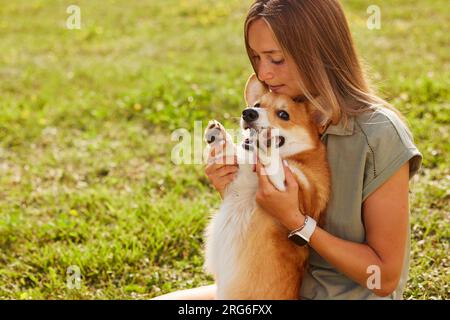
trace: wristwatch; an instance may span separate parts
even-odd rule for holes
[[[306,215],[305,219],[304,224],[299,228],[289,233],[288,238],[298,245],[300,246],[304,246],[309,243],[311,237],[316,227],[316,221],[312,218]]]

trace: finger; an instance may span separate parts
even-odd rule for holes
[[[222,156],[211,158],[208,159],[208,164],[214,164],[219,165],[219,167],[223,166],[224,165],[237,165],[237,157],[236,155],[232,156],[224,156],[226,155]]]
[[[225,183],[224,186],[228,185],[228,183],[229,183],[235,179],[236,175],[236,173],[231,173],[223,177]]]
[[[222,163],[215,163],[213,162],[206,166],[205,173],[209,176],[216,176],[218,172],[224,168],[230,168],[230,167],[238,169],[238,166],[236,165],[230,165]]]
[[[219,177],[221,176],[217,174],[219,173],[225,168],[234,168],[234,170],[238,170],[238,165],[231,165],[221,164],[211,163],[205,168],[205,172],[210,178],[212,177],[219,176]]]
[[[225,166],[217,170],[215,175],[218,177],[223,177],[231,173],[233,173],[237,172],[238,168],[235,166]]]
[[[225,187],[235,179],[236,175],[236,173],[231,173],[225,176],[220,178],[220,182],[218,184],[218,188],[221,189],[225,188]]]

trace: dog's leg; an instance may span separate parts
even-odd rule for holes
[[[258,156],[259,160],[264,167],[269,179],[276,188],[281,191],[285,191],[286,189],[284,182],[285,178],[284,170],[278,147],[280,137],[274,134],[274,129],[268,128],[263,128],[259,133],[257,139]]]
[[[233,157],[236,153],[236,149],[231,136],[226,131],[222,124],[215,120],[210,120],[204,133],[204,138],[208,145],[207,150],[208,154],[210,154],[211,150],[215,148],[215,153],[214,158],[221,158],[224,156],[228,158]],[[206,240],[205,247],[205,253],[204,270],[208,273],[212,274],[217,282],[219,273],[220,262],[217,256],[220,252],[220,242],[218,245],[218,236],[215,229],[217,225],[222,225],[221,220],[217,218],[222,212],[218,212],[212,219],[206,230],[205,236]],[[227,186],[224,193],[227,194],[229,186]]]

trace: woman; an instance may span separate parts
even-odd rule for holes
[[[409,218],[408,195],[409,180],[420,168],[422,156],[414,144],[411,134],[398,111],[383,100],[372,93],[362,71],[344,13],[338,0],[256,0],[250,9],[245,24],[245,43],[250,60],[257,76],[272,91],[289,96],[294,99],[307,99],[316,107],[321,116],[317,119],[323,126],[322,141],[326,146],[331,173],[332,189],[324,226],[315,229],[310,239],[310,267],[304,278],[299,296],[304,299],[401,299],[408,273],[409,251]],[[259,189],[256,196],[256,202],[290,231],[303,225],[305,218],[298,209],[298,185],[292,182],[285,192],[278,192],[261,173],[261,166],[257,163],[256,171],[260,179]],[[214,157],[213,153],[205,171],[214,186],[222,197],[226,185],[232,181],[238,166]],[[209,299],[215,297],[215,285],[172,293],[158,298],[162,299]],[[286,176],[292,175],[286,166]]]

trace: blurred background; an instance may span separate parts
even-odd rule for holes
[[[210,215],[218,207],[220,199],[206,178],[202,165],[173,165],[170,153],[177,142],[171,140],[171,132],[181,127],[193,132],[195,121],[219,120],[229,128],[237,128],[240,112],[244,106],[243,87],[252,70],[244,48],[243,24],[250,0],[118,0],[112,1],[0,0],[0,299],[147,299],[165,292],[212,283],[212,278],[203,273],[203,231]],[[396,106],[407,118],[417,144],[424,157],[422,170],[411,183],[411,234],[412,238],[410,276],[404,299],[449,299],[450,272],[448,258],[450,183],[449,157],[450,89],[449,1],[394,0],[390,1],[343,0],[343,4],[359,53],[378,92]],[[369,30],[367,8],[374,4],[381,8],[381,28]]]

